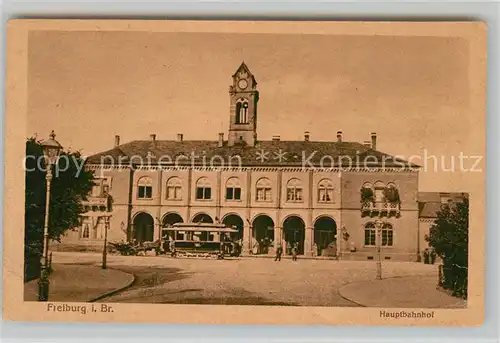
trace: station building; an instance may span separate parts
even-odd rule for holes
[[[95,172],[95,187],[84,204],[87,211],[82,217],[81,225],[63,238],[62,244],[78,246],[88,249],[102,249],[104,232],[108,226],[108,241],[155,241],[164,235],[163,229],[179,222],[222,223],[238,229],[233,238],[242,242],[243,254],[273,254],[277,244],[281,244],[287,254],[292,244],[298,244],[299,255],[336,257],[342,259],[376,259],[376,246],[380,244],[382,260],[414,261],[423,249],[419,215],[418,167],[377,150],[377,134],[367,131],[368,140],[361,143],[346,141],[341,131],[334,132],[331,141],[315,141],[307,131],[300,140],[286,141],[275,135],[271,140],[259,140],[257,123],[265,122],[267,114],[258,112],[259,93],[256,79],[247,66],[243,62],[233,75],[229,91],[229,129],[227,133],[217,133],[212,141],[188,140],[180,133],[171,140],[160,140],[155,133],[147,139],[121,143],[119,135],[115,137],[115,144],[108,150],[89,157],[85,166]],[[107,195],[111,198],[112,208],[107,209]],[[105,223],[109,215],[109,226]]]

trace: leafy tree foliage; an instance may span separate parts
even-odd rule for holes
[[[63,152],[57,163],[53,168],[53,176],[51,186],[51,192],[49,222],[49,239],[58,241],[65,232],[79,225],[79,215],[84,211],[81,203],[91,191],[93,183],[93,172],[78,169],[82,166],[83,161],[80,152]],[[25,184],[25,278],[38,277],[39,263],[42,253],[46,198],[46,174],[42,146],[35,138],[29,138],[26,143]]]
[[[437,218],[431,228],[429,234],[426,239],[437,254],[443,260],[443,288],[452,290],[454,295],[467,298],[468,269],[468,240],[469,218],[469,204],[468,197],[464,196],[463,202],[459,202],[443,205],[438,214]]]

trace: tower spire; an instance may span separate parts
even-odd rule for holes
[[[256,122],[258,97],[257,84],[253,75],[247,65],[243,61],[232,76],[233,83],[230,87],[230,126],[228,140],[228,145],[255,145],[256,139]]]

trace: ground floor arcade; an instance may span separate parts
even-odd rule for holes
[[[337,256],[337,222],[328,215],[320,216],[314,220],[312,227],[307,227],[304,220],[300,216],[294,215],[289,216],[284,219],[281,226],[277,226],[271,216],[264,214],[258,215],[248,224],[237,214],[229,214],[216,221],[209,215],[205,213],[199,213],[192,218],[192,223],[212,223],[219,222],[238,231],[230,234],[232,240],[240,243],[244,254],[251,255],[274,254],[277,246],[281,244],[285,254],[291,254],[292,247],[296,246],[299,255],[318,256]],[[161,225],[156,225],[153,216],[146,212],[140,212],[132,217],[131,231],[129,237],[139,243],[154,240],[164,236],[166,232],[161,232],[177,223],[185,222],[178,213],[168,213],[161,219]]]

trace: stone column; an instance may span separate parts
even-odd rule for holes
[[[342,238],[342,234],[340,230],[338,228],[336,235],[336,255],[337,259],[341,259],[341,252]]]
[[[248,225],[245,225],[243,229],[243,239],[242,254],[243,256],[247,256],[250,255],[251,245],[252,238],[251,240],[252,232],[252,227]]]
[[[160,222],[159,218],[153,218],[153,241],[159,239],[160,235]]]
[[[304,255],[307,256],[313,256],[312,249],[314,238],[314,232],[312,227],[307,227],[305,230],[304,252]]]
[[[275,255],[277,247],[281,244],[283,248],[282,239],[282,235],[281,233],[282,231],[280,227],[275,226],[274,229],[274,240],[273,247],[270,248],[269,253],[271,255]]]
[[[280,244],[281,244],[283,248],[283,239],[282,228],[278,226],[275,226],[274,229],[274,235],[275,247],[276,247]]]
[[[161,213],[161,209],[163,190],[162,175],[163,177],[162,168],[158,166],[158,172],[157,170],[158,175],[157,196],[157,212],[156,216],[157,216],[155,221],[156,225],[154,227],[154,240],[159,239],[161,239],[162,232]]]

